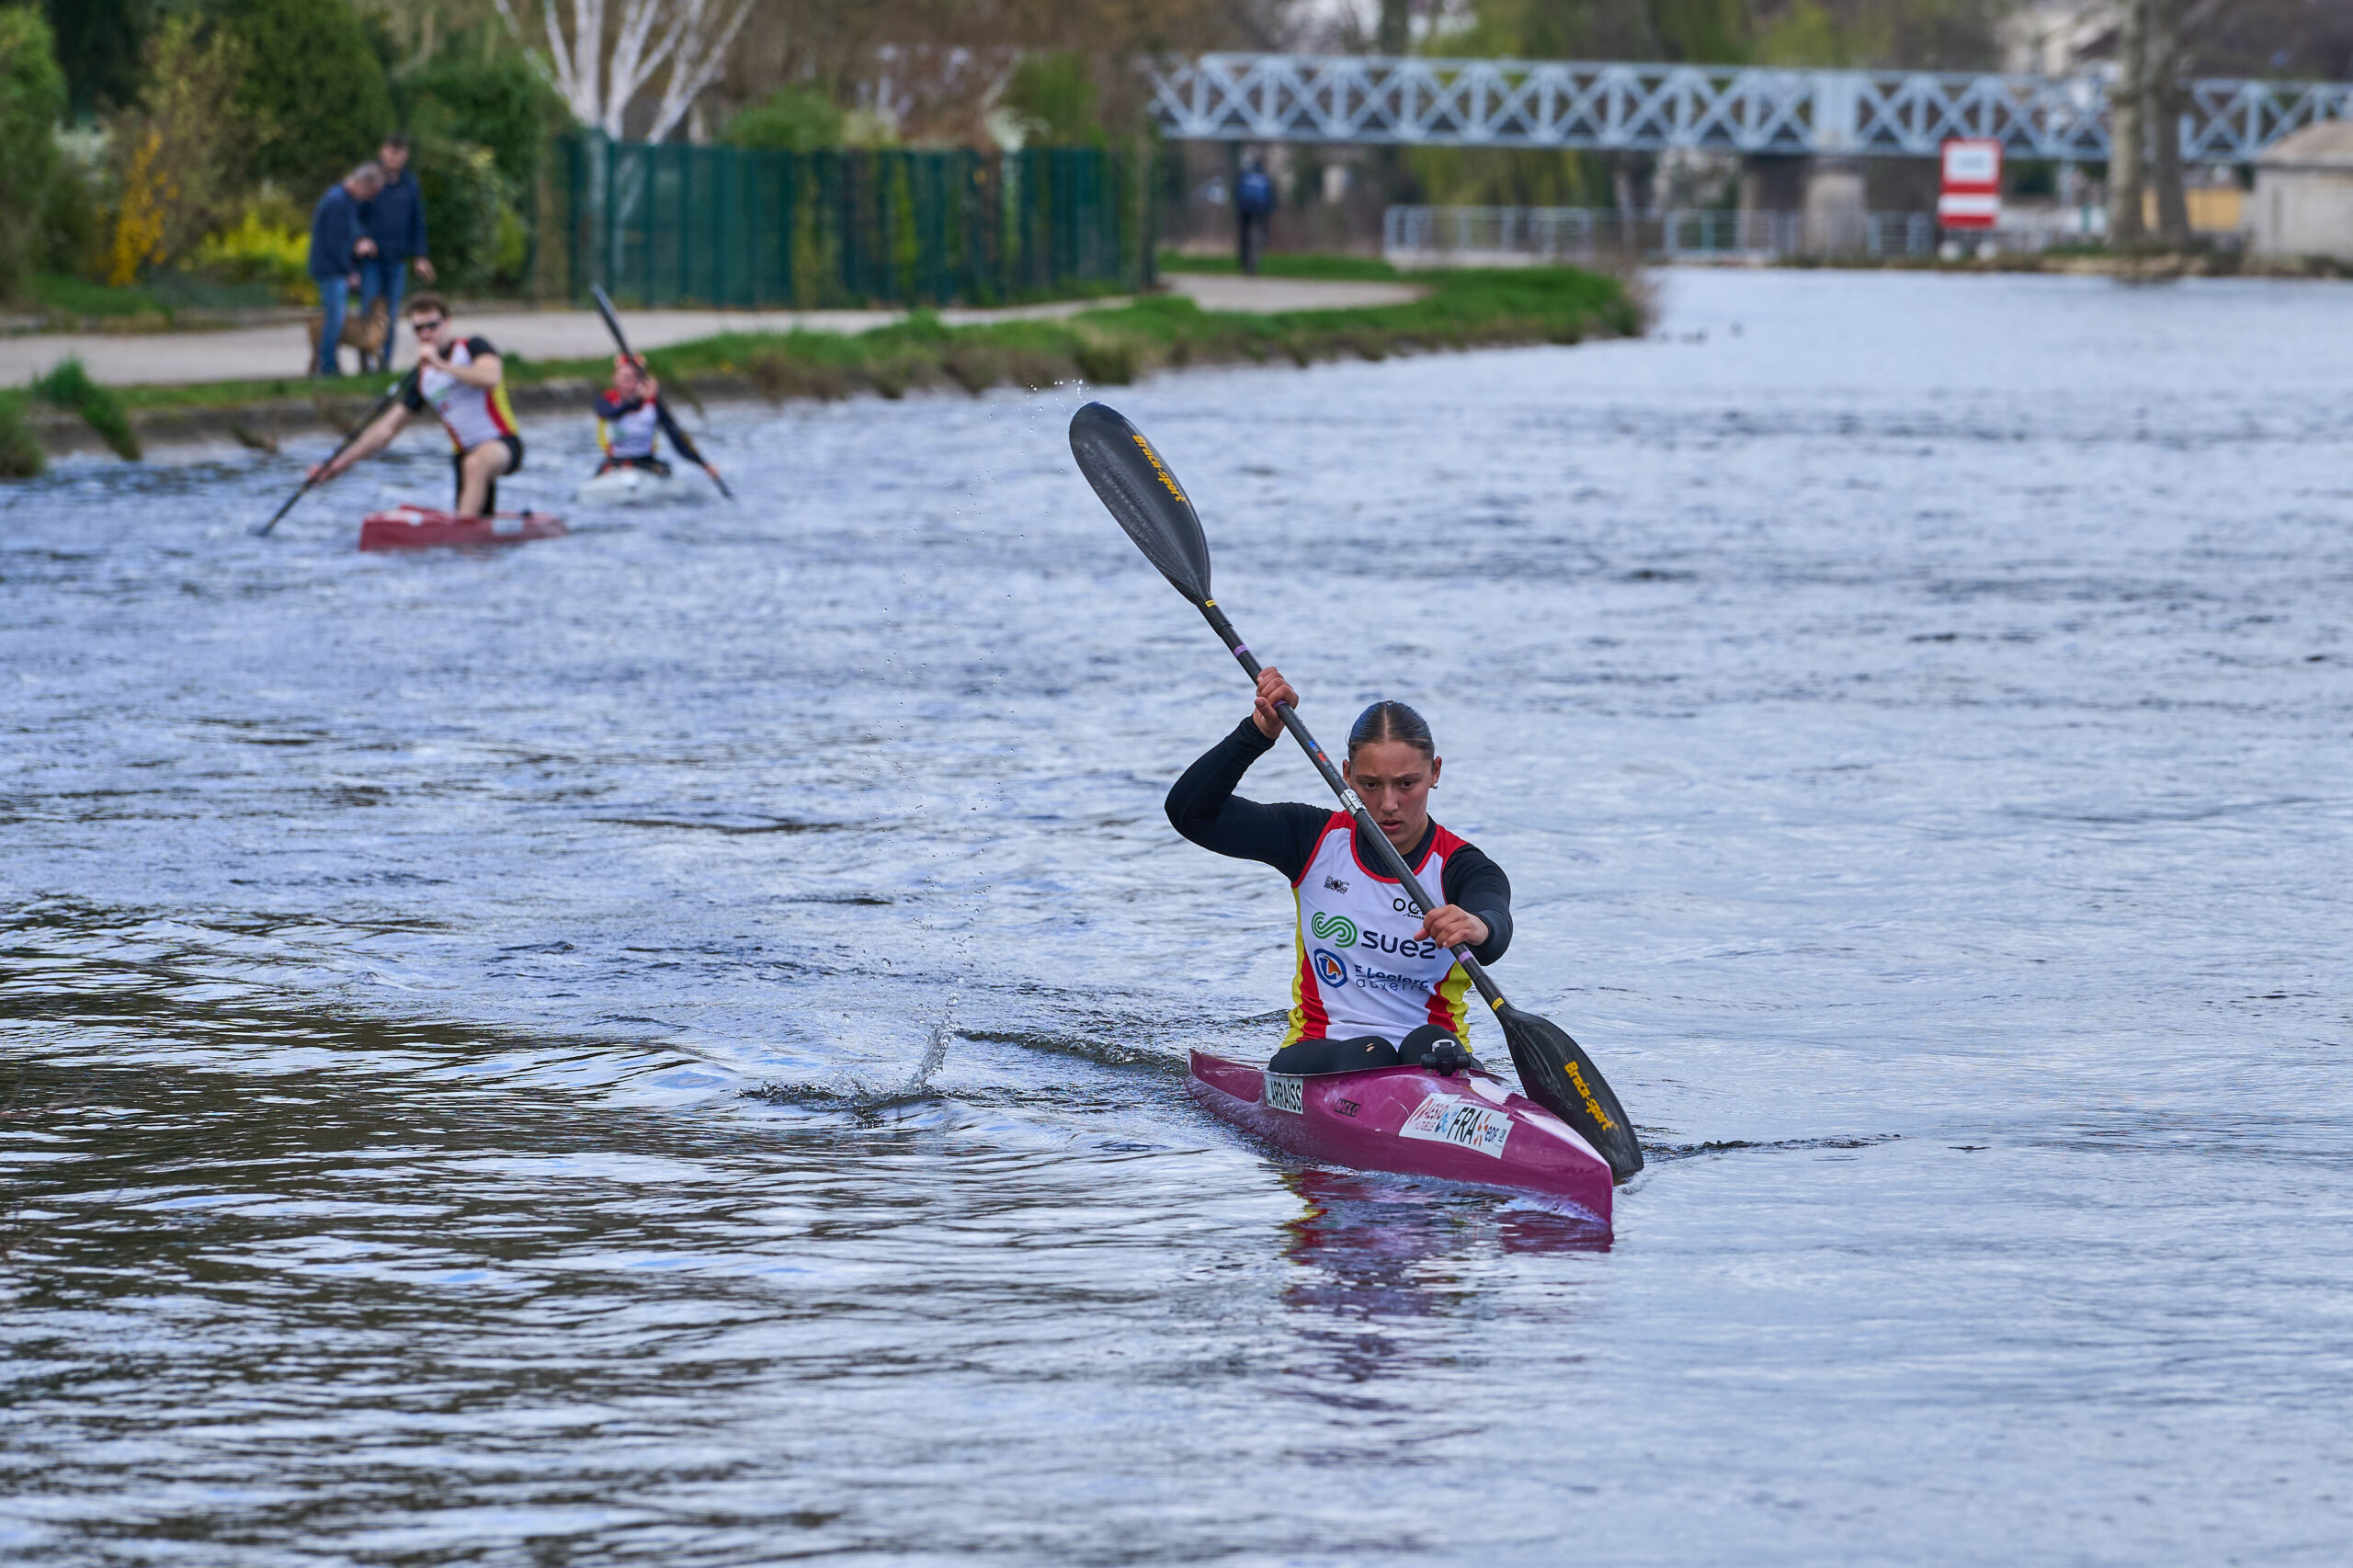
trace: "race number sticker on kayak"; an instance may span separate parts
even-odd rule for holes
[[[1303,1080],[1298,1076],[1274,1074],[1270,1072],[1263,1074],[1264,1084],[1263,1099],[1265,1104],[1271,1108],[1293,1114],[1303,1114]]]
[[[1500,1160],[1511,1124],[1507,1113],[1450,1095],[1432,1094],[1409,1116],[1398,1134],[1409,1139],[1449,1142]]]

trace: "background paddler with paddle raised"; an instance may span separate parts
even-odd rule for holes
[[[733,497],[716,467],[704,458],[690,437],[678,425],[663,398],[646,359],[632,352],[612,301],[600,284],[592,284],[592,297],[619,349],[613,390],[600,397],[597,406],[600,442],[607,455],[597,472],[600,475],[620,462],[645,466],[654,454],[653,432],[656,422],[680,454],[704,471],[723,496]],[[628,445],[618,448],[608,433],[608,420],[620,420],[617,427]],[[631,416],[638,419],[634,426],[626,422]]]
[[[1307,874],[1349,883],[1346,890],[1317,888],[1316,892],[1355,896],[1358,871],[1369,866],[1417,909],[1390,912],[1417,922],[1410,939],[1385,924],[1375,928],[1375,949],[1387,957],[1391,941],[1415,943],[1415,962],[1438,960],[1418,949],[1425,942],[1447,946],[1454,964],[1425,993],[1434,1026],[1447,983],[1458,971],[1489,1005],[1529,1098],[1575,1130],[1622,1182],[1643,1166],[1639,1139],[1589,1052],[1554,1023],[1509,1004],[1473,950],[1484,926],[1486,944],[1495,944],[1498,912],[1508,917],[1508,887],[1502,905],[1472,911],[1433,897],[1350,779],[1333,765],[1297,715],[1294,696],[1277,672],[1264,670],[1211,594],[1210,553],[1205,533],[1189,498],[1151,443],[1124,417],[1102,403],[1087,403],[1072,419],[1069,440],[1079,468],[1104,505],[1150,562],[1201,614],[1259,690],[1252,725],[1270,741],[1272,732],[1256,723],[1264,711],[1295,738],[1342,806],[1316,842],[1318,858],[1332,845],[1347,846],[1346,869],[1336,854],[1329,873],[1310,862]],[[1365,755],[1366,779],[1385,798],[1389,824],[1418,846],[1414,823],[1427,824],[1426,790],[1439,774],[1434,745],[1426,751],[1394,715],[1381,720],[1368,740],[1384,743],[1379,762]],[[1355,918],[1343,909],[1311,910],[1306,889],[1301,889],[1300,937],[1322,998],[1357,980],[1334,940]],[[1408,812],[1403,798],[1414,766],[1392,767],[1399,749],[1423,753],[1429,764],[1421,804]],[[1357,923],[1348,950],[1363,953],[1364,926]],[[1470,902],[1481,898],[1457,881],[1450,890]],[[1331,831],[1343,817],[1354,825],[1353,835]],[[1337,965],[1316,966],[1319,945]],[[1380,970],[1414,984],[1398,965]],[[1325,990],[1325,979],[1347,971]],[[1217,815],[1238,802],[1226,799]]]

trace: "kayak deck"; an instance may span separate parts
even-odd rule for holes
[[[406,506],[364,517],[358,548],[364,551],[506,545],[563,536],[569,531],[560,517],[537,513],[501,513],[484,517],[464,517],[432,508]]]
[[[1611,1215],[1614,1182],[1607,1162],[1575,1131],[1483,1069],[1464,1069],[1445,1076],[1427,1067],[1389,1067],[1358,1072],[1294,1076],[1269,1073],[1259,1066],[1196,1051],[1190,1053],[1191,1090],[1207,1110],[1297,1155],[1324,1163],[1531,1194],[1568,1201],[1607,1224]]]
[[[627,465],[608,470],[588,479],[575,491],[574,502],[592,506],[620,506],[670,504],[697,498],[697,494],[680,474],[656,472]]]

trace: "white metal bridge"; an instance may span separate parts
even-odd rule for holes
[[[1649,152],[1683,148],[1746,154],[1935,156],[1947,137],[1998,138],[2012,157],[2073,162],[2103,162],[2109,155],[2108,104],[2100,79],[1856,71],[1229,53],[1212,53],[1168,63],[1154,72],[1154,113],[1166,134],[1176,140],[1404,144]],[[2285,135],[2318,120],[2353,119],[2353,84],[2203,79],[2189,84],[2179,131],[2184,160],[2208,164],[2245,163]]]

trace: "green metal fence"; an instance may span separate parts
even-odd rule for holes
[[[592,133],[568,138],[563,148],[565,253],[558,291],[579,297],[600,279],[617,298],[644,305],[817,308],[872,304],[982,304],[1139,286],[1151,279],[1150,199],[1143,154],[1089,148],[1043,148],[1002,154],[967,151],[832,151],[803,154],[720,146],[623,143]]]

